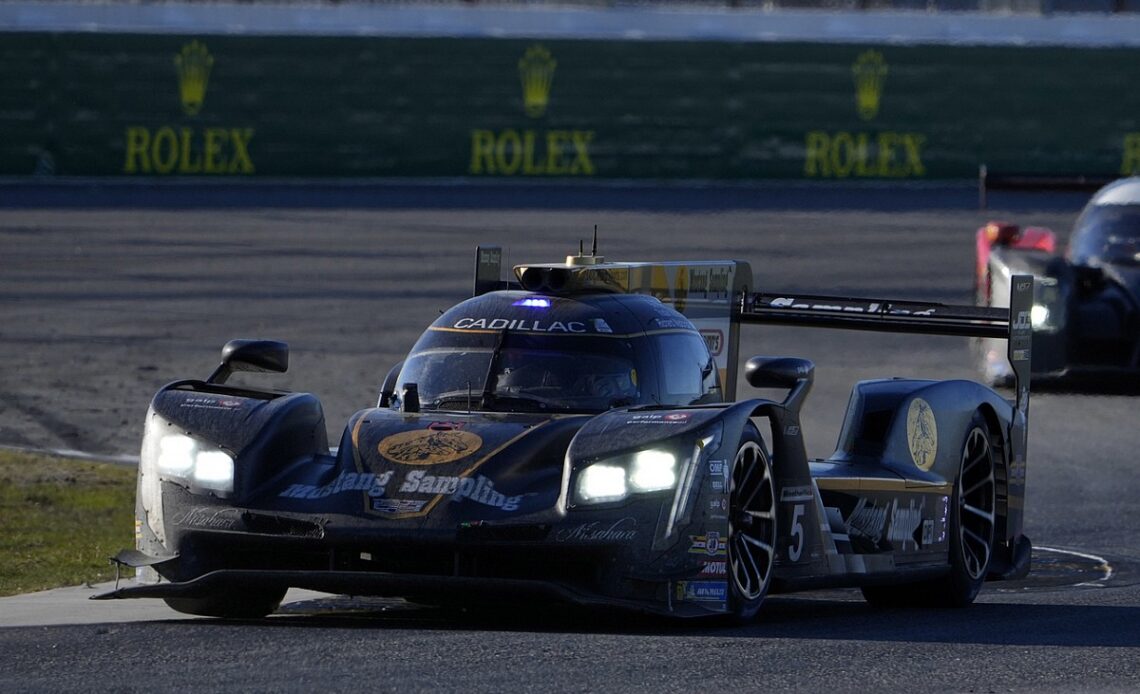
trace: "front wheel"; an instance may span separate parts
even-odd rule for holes
[[[729,608],[734,619],[745,622],[756,615],[769,589],[775,560],[776,526],[776,502],[770,461],[759,433],[749,424],[740,443],[731,468],[729,492],[729,526],[728,559],[730,579],[730,595]]]

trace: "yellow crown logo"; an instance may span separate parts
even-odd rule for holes
[[[535,44],[529,48],[519,62],[518,67],[523,89],[524,106],[526,114],[533,118],[541,117],[545,113],[549,100],[549,96],[555,68],[557,63],[546,48],[539,44]]]
[[[879,109],[883,86],[888,70],[887,63],[880,52],[873,50],[868,50],[858,56],[852,68],[856,89],[856,106],[859,117],[864,120],[872,120],[877,114]]]
[[[174,62],[178,72],[181,102],[184,112],[191,116],[196,115],[200,110],[204,100],[210,73],[214,60],[204,45],[196,40],[183,46],[180,54],[175,56]]]

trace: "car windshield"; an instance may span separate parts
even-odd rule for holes
[[[1074,233],[1070,255],[1072,262],[1083,265],[1115,264],[1120,265],[1140,265],[1140,206],[1130,205],[1102,205],[1091,208],[1083,214]]]
[[[584,337],[567,338],[501,333],[496,345],[471,347],[435,346],[418,351],[409,357],[401,373],[397,393],[408,383],[416,383],[422,410],[483,410],[525,412],[599,412],[610,408],[639,404],[641,400],[636,362],[631,344],[627,340]]]

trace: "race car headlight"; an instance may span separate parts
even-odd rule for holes
[[[1030,315],[1031,323],[1033,328],[1040,328],[1048,325],[1050,314],[1048,307],[1040,304],[1034,304],[1031,309]]]
[[[631,493],[644,493],[671,489],[677,484],[677,458],[671,451],[659,449],[646,449],[630,454],[604,460],[583,468],[578,477],[576,489],[577,502],[586,503],[603,503],[623,500]]]
[[[585,503],[597,503],[622,500],[628,495],[628,486],[626,480],[626,470],[621,466],[598,463],[583,469],[578,478],[577,493],[578,499]]]
[[[629,485],[634,491],[649,492],[673,488],[677,481],[676,466],[676,458],[672,453],[661,450],[650,449],[637,452],[633,455],[629,477]]]
[[[157,435],[153,450],[153,463],[155,471],[162,478],[185,482],[192,488],[225,493],[233,492],[234,485],[234,460],[229,454],[217,447],[185,434],[170,432],[163,432]],[[143,465],[150,463],[144,454]]]

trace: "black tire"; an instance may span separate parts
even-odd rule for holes
[[[287,588],[252,589],[235,589],[202,598],[163,598],[167,605],[176,611],[184,614],[231,619],[257,619],[273,613],[280,605],[286,593]]]
[[[865,599],[873,605],[884,607],[912,606],[933,607],[964,607],[972,604],[986,579],[993,551],[996,515],[995,449],[985,418],[980,412],[975,412],[963,441],[959,473],[955,482],[950,511],[949,573],[944,577],[930,581],[902,586],[867,586],[862,589]]]
[[[770,587],[775,559],[775,546],[777,534],[776,501],[770,459],[759,434],[750,423],[743,434],[732,464],[729,480],[729,525],[727,554],[729,579],[729,610],[733,621],[744,622],[755,617]]]

